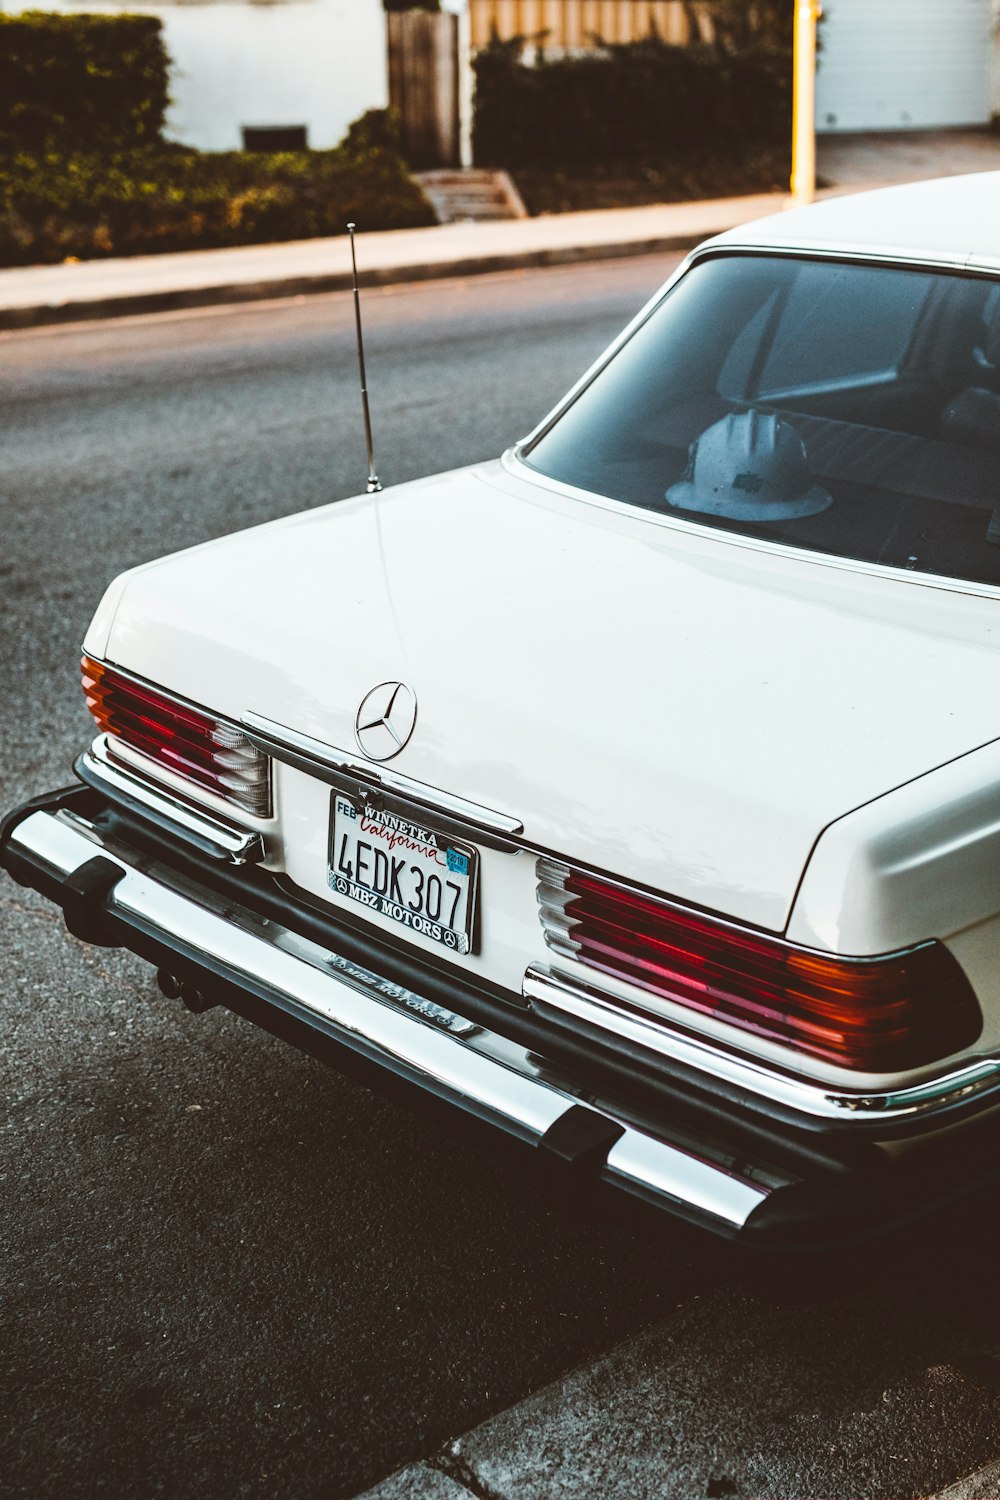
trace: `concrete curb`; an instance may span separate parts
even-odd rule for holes
[[[921,1486],[920,1473],[968,1471],[993,1446],[995,1389],[947,1364],[920,1368],[899,1357],[909,1313],[898,1308],[890,1319],[889,1360],[867,1363],[874,1298],[865,1295],[807,1306],[776,1306],[723,1285],[677,1306],[667,1317],[521,1399],[366,1490],[356,1500],[672,1500],[703,1500],[711,1495],[795,1497],[926,1495],[934,1500],[1000,1500],[1000,1464],[987,1465],[942,1489]],[[861,1371],[870,1383],[863,1393],[855,1388]],[[840,1373],[826,1386],[826,1364]]]
[[[1000,1495],[1000,1459],[965,1477],[939,1493],[933,1500],[997,1500]]]
[[[65,322],[120,317],[155,312],[257,301],[349,290],[352,284],[349,272],[336,272],[168,290],[160,290],[62,302],[0,308],[0,330],[14,330]],[[567,246],[473,256],[432,263],[416,263],[367,270],[359,277],[363,286],[391,285],[599,260],[688,251],[710,236],[700,232],[610,243]]]

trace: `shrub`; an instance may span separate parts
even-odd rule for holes
[[[14,16],[0,14],[0,147],[6,153],[18,149],[34,152],[121,150],[158,143],[168,100],[167,85],[168,63],[158,18],[125,14],[116,16],[66,15],[29,12]]]
[[[73,154],[16,152],[0,164],[0,265],[248,244],[343,233],[348,220],[355,220],[364,231],[434,223],[434,215],[418,185],[410,179],[400,158],[385,142],[391,137],[391,123],[365,116],[349,132],[346,142],[334,150],[270,154],[254,152],[202,153],[184,147],[163,145],[126,152]]]
[[[548,58],[543,53],[532,67],[520,62],[522,39],[493,43],[476,57],[475,159],[483,165],[577,169],[601,165],[655,166],[672,153],[717,151],[740,153],[786,139],[791,131],[792,58],[788,50],[758,44],[732,52],[719,45],[672,46],[653,36],[641,42],[610,45],[595,53]]]

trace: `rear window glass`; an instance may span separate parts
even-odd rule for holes
[[[745,254],[711,259],[692,269],[565,412],[521,456],[539,472],[580,488],[692,522],[868,562],[1000,585],[1000,287],[986,278]]]

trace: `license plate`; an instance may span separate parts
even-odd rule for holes
[[[328,882],[337,893],[459,954],[471,952],[478,870],[478,850],[453,841],[401,815],[366,805],[362,811],[341,793],[333,793]]]

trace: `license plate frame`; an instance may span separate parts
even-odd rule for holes
[[[403,931],[424,936],[450,953],[465,957],[476,951],[479,903],[480,852],[476,847],[436,831],[417,808],[405,813],[376,806],[335,789],[331,795],[327,852],[327,882],[335,893],[365,911],[388,918]],[[437,877],[440,915],[436,918],[423,910],[414,910],[413,900],[420,905],[435,888],[430,883]],[[441,921],[442,906],[449,897],[448,885],[460,887],[451,916],[462,918],[458,925]],[[362,843],[373,858],[358,862],[357,844]],[[375,885],[356,878],[370,873]],[[393,863],[402,861],[402,868],[397,868],[393,880]],[[392,891],[398,890],[404,899],[397,902]],[[376,853],[386,862],[379,868]]]

